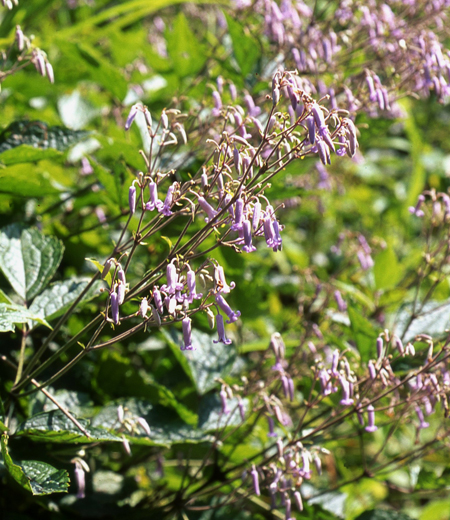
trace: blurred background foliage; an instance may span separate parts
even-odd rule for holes
[[[311,326],[318,323],[326,344],[344,349],[356,343],[364,361],[373,355],[375,337],[385,326],[394,327],[416,294],[412,283],[426,248],[421,222],[407,212],[424,188],[447,192],[450,177],[449,106],[436,103],[432,95],[428,100],[402,99],[402,119],[358,119],[360,150],[355,160],[333,160],[327,181],[321,185],[315,159],[298,160],[273,179],[270,193],[274,206],[285,203],[278,215],[284,226],[282,251],[276,254],[260,246],[254,255],[237,255],[229,249],[213,252],[236,287],[229,299],[242,313],[242,320],[230,327],[233,346],[214,346],[203,335],[210,333],[205,317],[194,321],[199,348],[193,361],[180,360],[177,331],[140,333],[127,342],[88,356],[52,388],[78,417],[93,418],[92,425],[114,423],[118,402],[145,415],[156,434],[149,445],[133,442],[131,458],[122,452],[120,443],[84,445],[91,470],[86,499],[76,501],[74,484],[66,496],[33,497],[13,484],[0,488],[0,508],[6,518],[158,518],[221,519],[270,518],[266,502],[247,496],[244,507],[218,507],[226,494],[237,489],[237,483],[223,484],[217,497],[205,496],[204,504],[217,509],[182,512],[175,500],[168,512],[163,498],[185,486],[208,447],[208,422],[216,409],[217,376],[239,383],[241,376],[254,377],[261,364],[269,367],[273,357],[268,348],[271,333],[280,331],[291,355],[296,355],[300,366],[306,342],[314,338]],[[96,269],[88,257],[101,262],[109,254],[127,206],[128,186],[144,165],[138,153],[142,140],[136,124],[126,133],[123,126],[130,106],[140,99],[155,114],[172,105],[174,96],[187,112],[193,114],[203,106],[211,106],[211,85],[219,75],[256,94],[268,88],[260,79],[276,66],[275,54],[257,31],[257,20],[250,12],[247,19],[236,18],[227,3],[165,0],[95,1],[31,0],[1,14],[0,47],[6,47],[13,41],[16,23],[47,53],[56,73],[54,86],[30,67],[2,82],[2,128],[20,120],[31,131],[44,127],[40,157],[13,152],[18,143],[5,132],[0,141],[9,144],[0,155],[0,209],[2,226],[24,222],[62,240],[66,249],[55,280],[81,275],[92,276]],[[343,424],[340,438],[322,440],[333,456],[326,460],[328,478],[312,482],[310,495],[325,493],[308,502],[300,518],[411,518],[437,520],[450,518],[448,452],[439,452],[399,469],[352,482],[362,466],[357,440]],[[241,465],[267,445],[265,424],[246,437],[246,431],[236,431],[205,469],[203,479],[190,487],[202,500],[201,485],[231,465]],[[44,460],[73,474],[71,459],[80,448],[63,439],[59,445],[20,434],[9,442],[16,458]],[[181,176],[195,172],[204,161],[201,127],[190,145],[171,157]],[[162,237],[137,253],[129,278],[138,278],[167,255],[168,245]],[[69,338],[86,324],[104,296],[81,307],[64,328],[63,337]],[[359,233],[365,236],[374,250],[374,268],[364,273],[359,267],[353,246]],[[388,452],[392,458],[407,445],[414,449],[414,429],[410,423],[390,438]],[[19,411],[24,421],[50,407],[41,395],[19,401]],[[349,305],[348,314],[323,312],[323,298],[331,304],[333,290],[339,289]],[[2,340],[2,352],[14,359],[20,347],[20,331]],[[433,293],[433,300],[448,305],[450,294],[449,280],[446,276]],[[45,148],[49,136],[64,140],[53,127],[64,127],[71,147]],[[298,367],[300,399],[308,396],[308,366]],[[439,321],[431,314],[429,321],[438,335],[448,328],[448,311]],[[1,395],[5,399],[11,374],[3,365]],[[80,159],[86,156],[92,162],[93,174],[82,175]],[[175,238],[183,225],[176,222],[163,234]],[[385,440],[379,430],[370,449],[376,452]],[[37,345],[48,331],[38,327],[32,341]],[[7,295],[11,290],[3,277],[0,286]],[[70,351],[61,356],[61,366],[70,359]],[[434,281],[423,282],[423,296]],[[7,482],[4,466],[0,468],[3,485]],[[379,506],[390,512],[368,513]],[[322,284],[323,291],[317,300],[317,284]],[[197,124],[193,116],[186,126]]]

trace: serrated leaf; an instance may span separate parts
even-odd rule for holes
[[[25,436],[33,440],[38,441],[60,443],[90,443],[102,441],[121,441],[121,437],[115,435],[102,428],[98,428],[90,425],[89,421],[76,418],[83,427],[89,433],[90,437],[86,437],[69,418],[67,418],[59,409],[54,411],[39,413],[20,424],[15,433],[16,436]]]
[[[15,328],[14,324],[19,323],[23,323],[34,320],[41,324],[51,328],[49,324],[43,319],[25,307],[19,305],[13,304],[0,303],[0,332],[5,332],[9,331],[14,332]]]
[[[54,493],[67,492],[70,481],[67,470],[58,470],[47,463],[35,461],[22,461],[15,464],[8,452],[7,443],[8,437],[2,434],[1,441],[1,449],[5,465],[13,479],[17,481],[23,488],[35,495],[48,495]]]
[[[226,414],[222,413],[222,407],[220,399],[218,395],[214,394],[205,396],[202,399],[199,408],[199,420],[198,427],[205,432],[211,432],[225,427],[236,426],[242,423],[242,419],[238,407],[238,398],[229,399],[227,404],[231,413]],[[244,410],[248,410],[248,400],[243,400]]]
[[[92,420],[92,424],[99,427],[123,431],[123,427],[119,424],[117,413],[118,406],[122,405],[125,411],[125,418],[132,424],[136,424],[135,430],[134,434],[125,433],[126,438],[133,444],[166,446],[169,447],[173,444],[186,443],[198,443],[212,440],[212,437],[206,434],[204,430],[197,429],[184,423],[172,410],[158,405],[154,406],[147,401],[134,398],[130,399],[117,401],[104,407]],[[136,421],[138,417],[144,418],[150,426],[151,433],[149,437],[137,426]]]
[[[17,294],[24,300],[28,301],[38,294],[48,283],[55,273],[61,261],[64,248],[62,242],[55,237],[43,235],[37,228],[25,228],[17,224],[12,224],[0,230],[0,268]]]
[[[236,351],[233,345],[228,345],[212,342],[216,338],[207,334],[194,329],[192,332],[192,345],[195,350],[191,351],[180,351],[183,344],[182,334],[173,328],[169,334],[164,328],[162,330],[175,356],[196,387],[198,394],[203,395],[218,385],[217,378],[224,378],[229,374],[236,359]]]
[[[242,25],[232,17],[226,14],[226,18],[228,27],[229,34],[231,38],[233,47],[233,53],[240,68],[243,76],[245,76],[251,72],[261,55],[261,51],[257,41],[254,37],[247,35]]]
[[[89,282],[88,280],[79,280],[73,279],[71,280],[66,280],[52,284],[33,300],[29,310],[37,316],[48,320],[61,314],[72,304],[85,289]],[[96,296],[101,282],[95,282],[93,285],[83,297],[79,303],[88,301]]]
[[[74,130],[59,126],[50,127],[45,123],[41,121],[25,121],[16,121],[10,124],[0,135],[0,153],[22,145],[28,145],[34,149],[39,149],[43,150],[51,148],[61,151],[65,150],[72,145],[86,138],[90,134],[87,132]]]

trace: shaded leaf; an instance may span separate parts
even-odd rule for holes
[[[437,336],[442,334],[449,328],[450,316],[450,302],[439,302],[431,301],[425,304],[419,316],[411,319],[413,307],[412,304],[405,305],[395,318],[396,333],[406,341],[412,341],[416,335],[423,333],[433,336]]]
[[[102,428],[91,426],[87,420],[81,419],[77,419],[90,435],[90,437],[86,437],[77,427],[73,422],[69,419],[58,409],[53,411],[40,413],[21,423],[15,433],[16,436],[27,436],[33,440],[46,442],[63,443],[90,443],[102,441],[121,441],[121,437],[114,435]]]
[[[217,378],[224,378],[229,374],[236,359],[236,352],[233,345],[228,345],[212,342],[216,338],[207,334],[194,329],[192,332],[192,344],[195,350],[193,351],[181,351],[180,347],[183,345],[183,341],[182,334],[173,328],[168,334],[164,328],[162,330],[175,356],[180,363],[182,367],[193,382],[199,394],[203,395],[218,385]]]
[[[16,121],[10,124],[0,135],[0,159],[3,155],[4,151],[23,145],[43,150],[51,148],[61,151],[65,150],[72,145],[87,137],[90,133],[83,131],[79,131],[59,126],[49,127],[46,123],[39,121]],[[11,155],[6,154],[6,158],[15,156],[11,151]]]
[[[29,310],[37,316],[48,319],[54,318],[59,315],[71,305],[85,289],[89,282],[88,280],[79,280],[74,279],[70,280],[66,280],[52,284],[33,300]],[[93,285],[82,298],[80,303],[91,299],[97,296],[101,282],[97,281]]]
[[[390,510],[374,509],[376,510],[366,511],[357,517],[356,520],[412,520],[411,517],[403,513],[398,512],[394,510]]]
[[[218,395],[212,394],[203,397],[200,404],[199,411],[199,419],[198,428],[204,431],[209,432],[225,427],[236,426],[242,423],[242,419],[239,412],[238,405],[238,399],[235,398],[228,400],[228,406],[231,412],[227,414],[222,414],[222,408],[220,399]],[[244,409],[248,409],[248,400],[243,400]]]
[[[92,424],[99,427],[123,431],[123,427],[119,424],[117,413],[117,409],[120,404],[125,408],[125,419],[128,419],[131,424],[135,424],[134,434],[130,435],[127,431],[125,435],[131,444],[170,446],[173,444],[186,443],[195,443],[211,441],[211,437],[205,434],[204,430],[196,429],[186,424],[170,409],[159,405],[153,406],[150,402],[134,398],[130,399],[117,401],[104,407],[92,420]],[[144,418],[149,424],[151,432],[149,437],[137,425],[136,421],[138,417]]]
[[[53,276],[61,261],[64,248],[62,242],[55,237],[43,235],[37,228],[25,228],[15,223],[0,230],[0,268],[17,294],[26,301],[30,300],[40,292],[48,283]]]
[[[19,323],[24,323],[30,320],[34,320],[41,324],[51,328],[49,324],[43,319],[25,307],[19,305],[13,304],[0,303],[0,332],[10,331],[14,332],[15,328],[14,324]]]
[[[67,470],[58,470],[47,463],[35,461],[23,461],[15,464],[8,452],[7,443],[8,436],[4,435],[1,438],[1,447],[4,463],[10,474],[23,488],[35,495],[47,495],[60,492],[67,492],[70,481]]]

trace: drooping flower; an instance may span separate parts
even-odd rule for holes
[[[163,202],[158,199],[158,196],[157,185],[154,181],[150,181],[149,186],[150,196],[150,200],[146,203],[145,208],[145,209],[149,211],[154,211],[152,210],[157,209],[160,213],[162,210],[163,206]]]
[[[229,324],[235,322],[239,318],[241,314],[239,310],[234,312],[231,308],[220,293],[218,293],[215,298],[217,303],[223,312],[227,315],[228,319],[228,320],[225,322]]]
[[[125,130],[129,130],[139,110],[143,109],[142,108],[140,104],[136,104],[131,107],[131,108],[125,124]]]
[[[368,424],[365,428],[366,431],[371,433],[375,432],[378,428],[375,424],[375,411],[373,405],[369,405],[367,406],[368,420]]]
[[[187,287],[189,291],[189,296],[185,297],[187,301],[191,304],[192,303],[194,299],[201,299],[203,295],[202,293],[197,293],[196,290],[196,277],[195,273],[196,272],[191,269],[189,269],[187,273]]]
[[[182,326],[183,336],[184,346],[180,348],[182,349],[180,350],[195,350],[192,344],[191,318],[187,317],[185,317],[182,321]]]
[[[224,322],[224,318],[221,314],[217,314],[216,318],[218,337],[220,338],[217,340],[213,340],[214,344],[215,343],[221,342],[227,345],[232,343],[232,340],[226,338]]]
[[[245,219],[243,222],[243,227],[244,241],[245,245],[241,248],[244,252],[249,253],[256,251],[256,248],[252,243],[251,225],[249,221],[250,220]]]

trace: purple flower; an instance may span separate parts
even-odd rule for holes
[[[376,341],[376,347],[377,355],[378,359],[381,359],[383,354],[383,341],[382,337],[378,337]]]
[[[160,315],[162,315],[164,311],[163,306],[163,304],[161,294],[157,286],[154,286],[153,293],[153,298],[156,308]]]
[[[308,131],[309,141],[311,145],[314,145],[316,140],[315,133],[315,126],[314,117],[309,115],[306,119],[306,123]]]
[[[347,305],[345,301],[344,301],[340,292],[341,291],[336,290],[334,293],[334,295],[336,302],[338,306],[339,311],[343,312],[346,311],[347,307]]]
[[[222,106],[222,101],[219,92],[214,90],[212,93],[212,95],[214,102],[214,107],[212,111],[212,115],[215,117],[219,116],[221,112]]]
[[[425,196],[421,194],[419,196],[415,207],[412,206],[408,208],[410,213],[420,218],[424,216],[424,211],[420,209],[422,205],[425,200]]]
[[[24,34],[19,25],[17,25],[16,28],[15,37],[18,48],[18,49],[20,52],[24,50],[25,46],[25,39]]]
[[[122,305],[124,301],[125,295],[125,284],[124,284],[120,281],[117,287],[117,299],[118,305]]]
[[[169,314],[174,315],[176,310],[177,300],[178,299],[174,296],[166,296],[164,299],[164,303],[166,307]]]
[[[85,498],[85,472],[81,464],[77,461],[75,463],[75,478],[77,485],[77,493],[76,498],[79,499]]]
[[[191,320],[189,317],[185,317],[182,321],[182,329],[183,333],[184,347],[181,347],[181,350],[195,350],[192,344]]]
[[[335,349],[333,353],[330,373],[335,377],[339,375],[338,369],[339,357],[339,350]]]
[[[268,247],[274,248],[274,240],[275,236],[273,226],[273,222],[270,216],[266,216],[264,219],[263,225],[264,231],[264,236]]]
[[[92,166],[89,161],[86,157],[82,157],[81,161],[81,165],[80,174],[83,175],[89,175],[93,173],[94,171]]]
[[[227,394],[225,390],[222,389],[220,393],[221,404],[222,408],[222,414],[226,414],[225,415],[229,414],[231,410],[230,409],[228,406],[227,398]]]
[[[216,318],[217,326],[217,330],[219,339],[217,340],[213,340],[214,344],[215,343],[221,342],[227,345],[231,344],[232,340],[226,338],[224,322],[224,318],[221,314],[217,314]]]
[[[417,416],[419,420],[419,424],[418,428],[420,429],[424,429],[429,427],[429,423],[424,420],[424,416],[422,411],[419,407],[415,407],[415,409]]]
[[[267,435],[269,437],[277,437],[277,435],[275,431],[274,430],[274,422],[273,417],[269,416],[266,418],[268,419],[268,423],[269,431]]]
[[[169,216],[173,214],[173,212],[169,209],[172,207],[173,203],[173,198],[175,187],[175,183],[168,188],[168,189],[164,203],[162,206],[157,207],[158,211],[164,215],[165,216]]]
[[[344,377],[340,376],[339,378],[342,389],[342,398],[340,402],[343,406],[349,406],[353,404],[354,400],[350,398],[350,387],[349,383]]]
[[[204,221],[208,222],[213,219],[214,219],[218,212],[208,203],[204,197],[200,196],[198,196],[198,201],[201,208],[206,214],[208,218]]]
[[[179,283],[179,278],[176,267],[172,262],[167,265],[166,272],[167,284],[162,286],[161,290],[168,292],[171,295],[175,294],[176,291],[181,291],[183,288],[183,284]]]
[[[110,297],[111,309],[111,313],[113,321],[116,325],[119,323],[119,306],[118,295],[115,289],[111,294]]]
[[[259,227],[260,223],[261,211],[261,204],[259,201],[254,204],[253,208],[252,225],[253,230],[256,231]]]
[[[233,231],[238,231],[242,229],[243,228],[244,208],[244,202],[242,198],[238,198],[235,204],[235,208],[234,212],[235,216],[234,219],[234,223],[231,227],[232,232]]]
[[[376,370],[372,360],[370,360],[368,364],[369,375],[371,380],[375,380],[376,378]]]
[[[216,287],[216,291],[225,294],[229,294],[235,286],[235,282],[232,281],[229,285],[227,282],[225,276],[223,267],[217,264],[214,271],[214,276]]]
[[[249,253],[256,251],[256,248],[252,243],[251,225],[249,221],[250,220],[245,219],[243,223],[243,227],[244,239],[245,244],[242,248],[244,252]]]
[[[301,495],[299,491],[295,491],[293,496],[296,503],[296,505],[299,511],[303,511],[303,504]]]
[[[371,404],[367,406],[368,418],[368,424],[365,428],[366,431],[371,433],[375,432],[378,428],[375,425],[375,413],[374,408]]]
[[[139,313],[142,318],[146,318],[147,313],[148,309],[148,302],[147,298],[143,298],[140,305],[139,312]]]
[[[233,311],[220,293],[218,293],[215,298],[216,302],[223,312],[227,315],[228,319],[228,320],[225,322],[229,324],[234,322],[238,319],[241,314],[240,311]]]
[[[125,130],[129,130],[139,110],[141,110],[141,105],[137,104],[136,104],[131,107],[131,108],[127,119],[125,125]]]
[[[189,295],[190,296],[186,297],[187,301],[191,304],[193,301],[193,299],[201,299],[203,295],[202,293],[197,293],[196,290],[196,276],[194,271],[190,269],[189,269],[187,273],[187,287],[189,291]]]
[[[145,208],[145,209],[149,211],[153,211],[155,208],[160,212],[161,212],[163,207],[163,203],[158,199],[157,184],[153,181],[149,182],[150,200],[146,203]]]
[[[251,476],[252,478],[254,491],[257,496],[260,496],[259,480],[259,476],[255,466],[253,465],[251,472]]]
[[[274,252],[279,251],[281,251],[282,247],[282,239],[280,233],[280,227],[276,218],[273,222],[273,230],[274,234],[273,243],[273,250]]]

